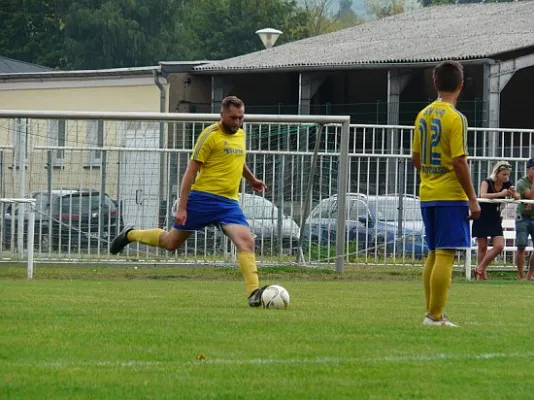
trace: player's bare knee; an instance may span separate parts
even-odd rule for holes
[[[254,250],[254,240],[253,236],[251,232],[243,232],[243,233],[239,235],[235,239],[235,244],[239,252],[253,252]]]
[[[163,232],[160,237],[159,240],[159,247],[165,249],[169,251],[174,251],[178,248],[178,244],[173,236],[170,232]]]
[[[158,248],[159,247],[165,249],[167,249],[168,243],[169,232],[162,232],[159,238]]]
[[[175,251],[180,246],[176,243],[172,242],[167,242],[163,248],[169,251]]]
[[[246,238],[246,239],[243,246],[243,250],[241,251],[254,252],[255,248],[254,243],[254,239],[252,235],[251,235]]]
[[[160,240],[160,247],[165,249],[169,251],[174,251],[178,249],[188,238],[190,236],[191,232],[186,231],[182,231],[172,228],[169,232],[165,232],[160,238],[163,240]]]

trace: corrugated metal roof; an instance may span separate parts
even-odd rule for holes
[[[524,48],[534,46],[534,0],[521,2],[459,5],[429,7],[367,23],[332,33],[309,38],[241,56],[196,67],[194,71],[217,72],[226,72],[252,70],[269,70],[285,68],[298,68],[304,70],[308,68],[344,66],[377,63],[400,63],[437,61],[447,59],[468,60],[472,59],[489,58],[502,53]]]
[[[53,69],[46,67],[17,60],[5,57],[0,57],[0,73],[21,73],[38,72],[53,71]]]

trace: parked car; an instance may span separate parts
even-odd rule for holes
[[[255,237],[255,241],[256,251],[271,253],[276,253],[279,249],[281,244],[283,253],[293,253],[297,250],[300,232],[299,226],[289,217],[280,212],[279,208],[270,201],[261,196],[244,193],[246,194],[239,193],[239,200],[246,218]],[[208,227],[204,231],[198,232],[188,239],[188,246],[195,246],[200,253],[214,253],[222,249],[224,239],[224,235],[217,229],[213,227]],[[174,222],[178,200],[175,200],[170,211],[169,220]],[[281,220],[280,230],[279,228],[279,220]]]
[[[419,198],[413,196],[405,195],[401,197],[397,195],[369,196],[357,193],[348,193],[346,201],[347,216],[345,232],[346,240],[354,244],[358,251],[364,251],[385,250],[389,254],[412,256],[419,259],[429,251],[424,239],[424,228],[420,210]],[[304,237],[305,245],[312,243],[323,245],[336,242],[336,224],[338,213],[338,205],[337,196],[332,196],[321,201],[312,211],[306,222],[304,230]]]
[[[81,246],[85,248],[98,245],[105,246],[122,228],[122,219],[119,214],[117,204],[105,193],[102,197],[99,191],[92,189],[54,189],[50,191],[35,191],[30,194],[36,201],[35,230],[35,246],[45,250],[49,248],[55,249],[68,247],[72,248]],[[18,229],[17,225],[18,207],[13,214],[11,204],[5,210],[4,218],[3,237],[4,246],[10,247],[12,243],[16,243]],[[24,231],[27,232],[27,214],[25,214]]]

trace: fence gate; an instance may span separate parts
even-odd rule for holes
[[[125,225],[134,225],[142,229],[155,228],[159,223],[159,203],[160,161],[160,153],[149,149],[157,149],[159,145],[159,132],[156,125],[152,127],[142,122],[133,121],[124,123],[125,127],[122,140],[123,146],[132,149],[136,148],[140,151],[131,150],[120,151],[119,160],[120,169],[119,178],[119,197],[121,204],[123,221]]]

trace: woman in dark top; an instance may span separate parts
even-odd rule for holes
[[[476,280],[487,280],[487,267],[504,248],[504,241],[501,214],[501,203],[481,203],[481,213],[480,218],[474,221],[472,227],[472,237],[477,238],[478,251],[477,256],[477,267],[474,271]],[[494,167],[490,177],[481,182],[479,197],[490,199],[503,199],[509,197],[518,198],[515,188],[509,180],[511,169],[511,165],[505,161],[500,161]],[[492,249],[488,250],[488,237],[492,239]]]

